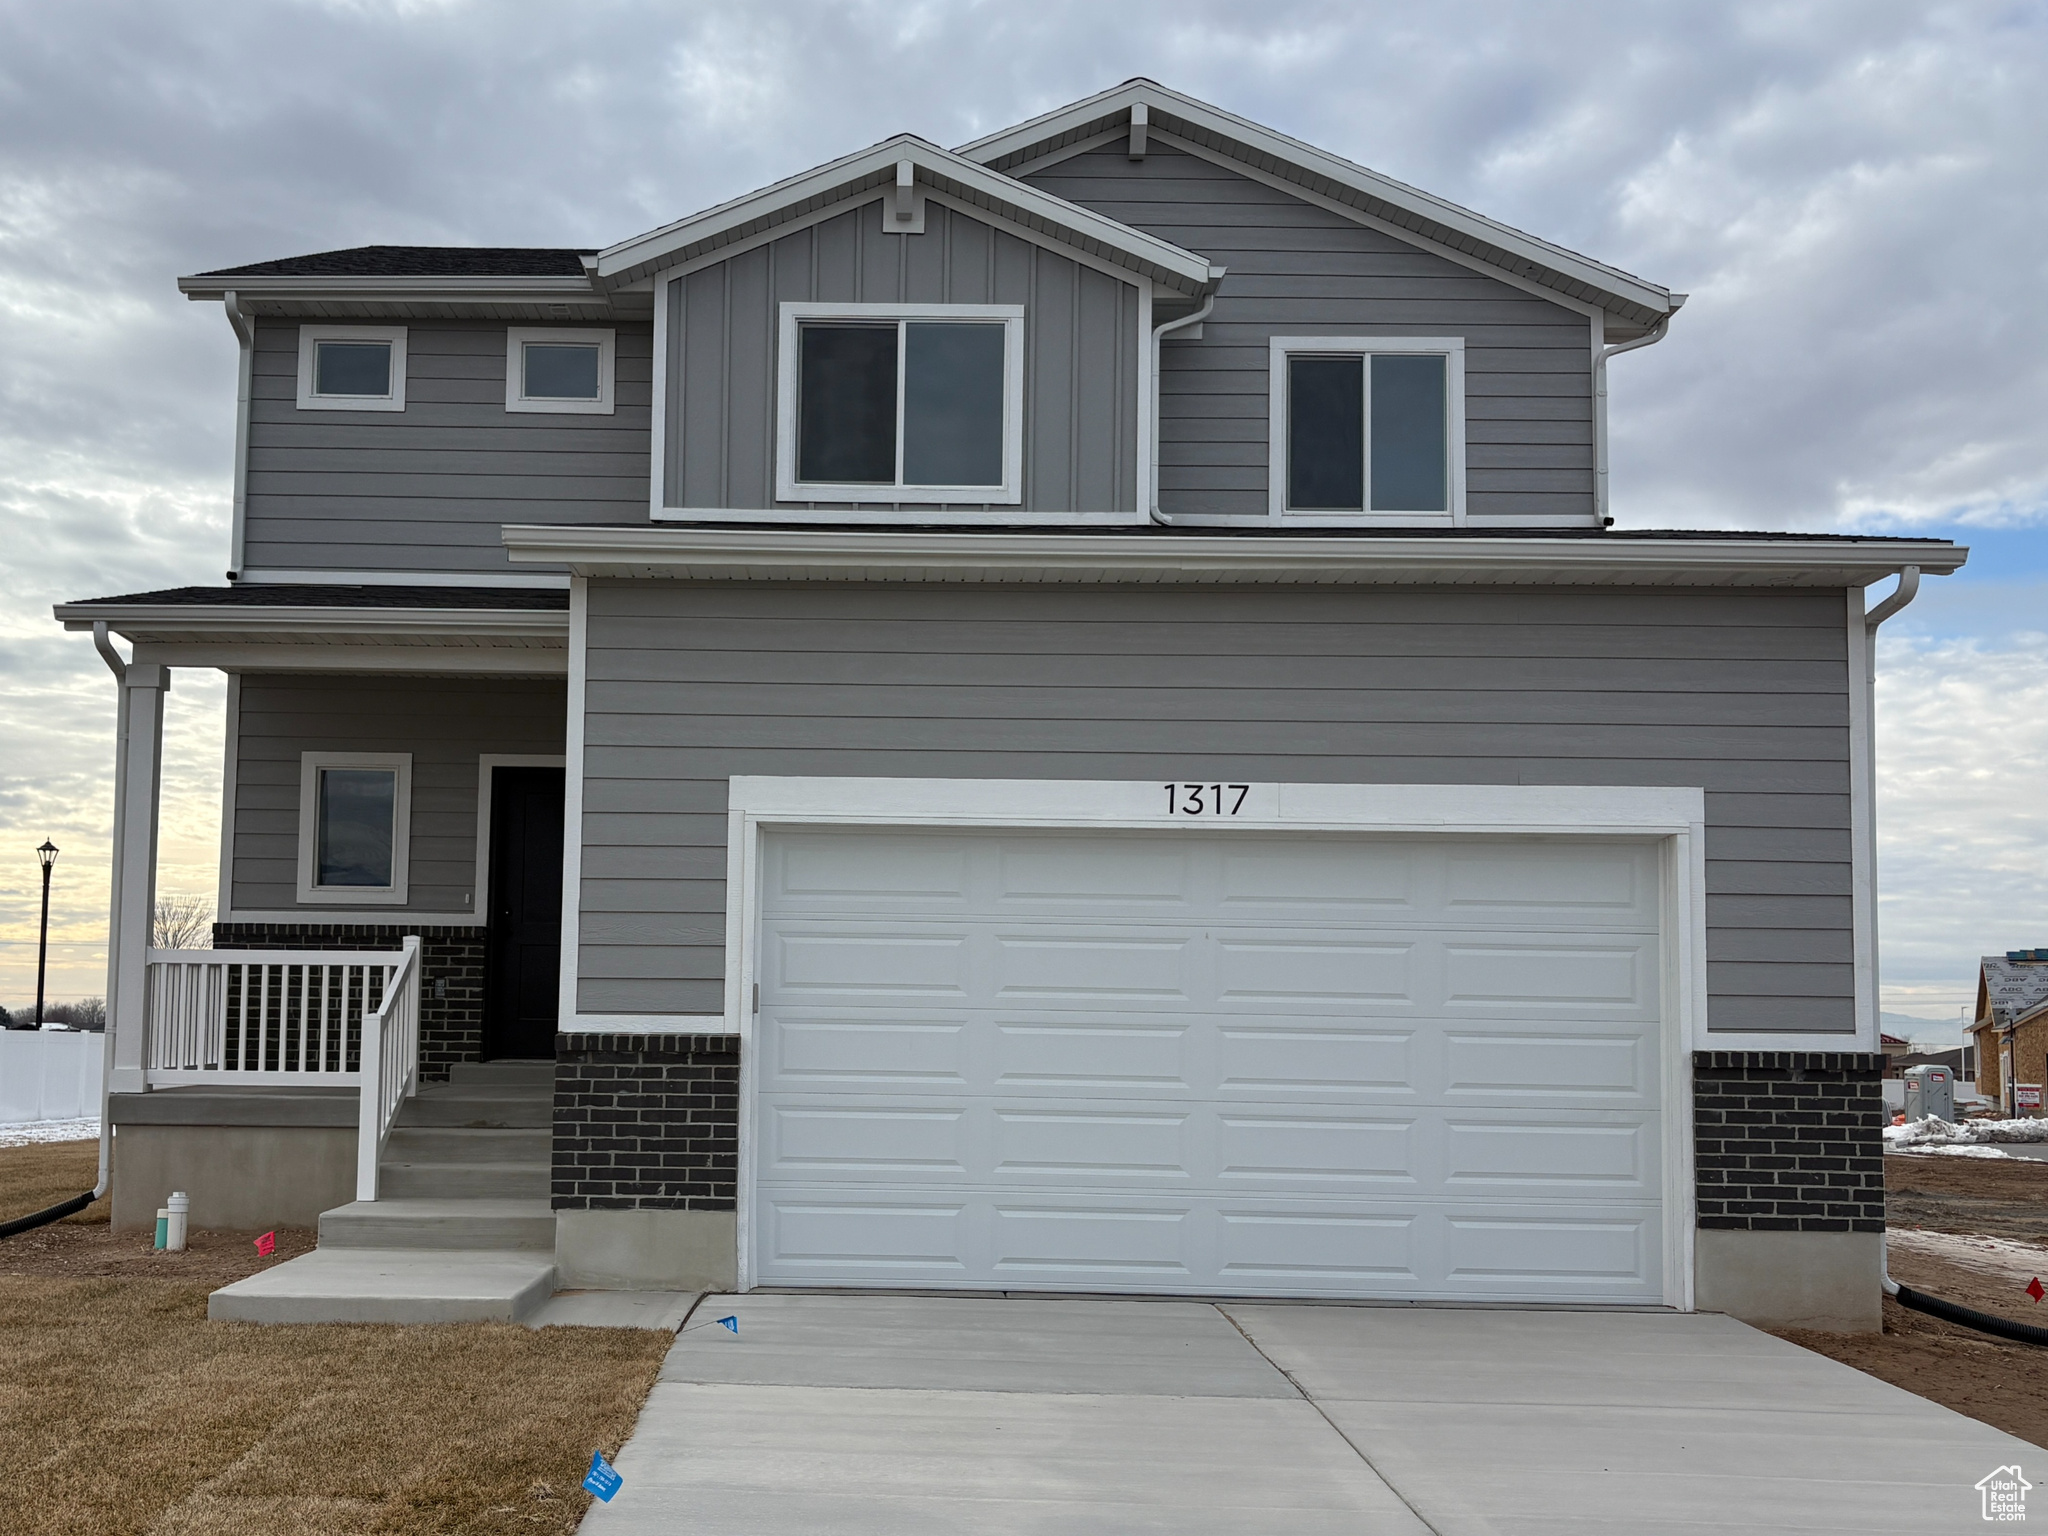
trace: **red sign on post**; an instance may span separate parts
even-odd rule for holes
[[[2041,1110],[2043,1087],[2039,1084],[2016,1083],[2013,1085],[2015,1110],[2022,1113]]]

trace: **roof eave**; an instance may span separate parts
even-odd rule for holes
[[[1855,544],[1731,538],[1673,544],[1512,538],[1277,539],[1040,533],[955,533],[925,530],[784,530],[511,526],[502,535],[512,563],[566,564],[578,575],[677,576],[695,579],[1362,585],[1418,584],[1757,586],[1865,586],[1912,565],[1929,574],[1946,574],[1961,566],[1968,551],[1938,541],[1886,540]]]
[[[1653,320],[1674,313],[1682,301],[1665,288],[1499,222],[1266,127],[1147,80],[1136,80],[961,147],[956,153],[986,166],[1007,160],[1018,163],[1033,150],[1075,137],[1141,102],[1147,106],[1154,127],[1173,134],[1176,120],[1385,205],[1360,209],[1524,277],[1540,281],[1584,302],[1641,311]],[[1411,220],[1437,227],[1420,229]]]
[[[442,303],[472,302],[491,304],[525,301],[554,304],[574,300],[607,303],[611,296],[587,275],[515,276],[268,275],[227,277],[204,274],[180,277],[176,285],[189,299],[219,301],[228,291],[251,300],[297,301],[335,299],[357,302],[398,302],[424,300]]]
[[[900,136],[601,251],[594,270],[607,283],[628,282],[709,253],[822,207],[863,197],[885,185],[899,160],[911,160],[932,188],[1030,226],[1098,256],[1110,254],[1137,277],[1147,277],[1192,294],[1211,281],[1207,258],[1015,180],[913,136]]]
[[[567,609],[462,609],[181,604],[66,603],[54,606],[54,616],[69,631],[85,633],[101,622],[123,636],[233,633],[303,633],[308,635],[525,637],[543,639],[566,636],[569,624]]]

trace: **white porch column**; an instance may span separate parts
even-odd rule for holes
[[[109,1092],[139,1092],[145,1090],[146,957],[151,935],[157,860],[164,699],[170,685],[170,669],[159,664],[128,664],[121,682],[116,771],[116,817],[109,939]]]

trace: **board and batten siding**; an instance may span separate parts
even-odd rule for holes
[[[265,318],[258,323],[252,382],[244,562],[248,569],[441,573],[509,572],[500,533],[507,523],[584,524],[644,520],[649,484],[652,325],[617,324],[613,414],[508,412],[505,405],[507,321],[407,321],[406,405],[403,413],[302,410],[296,406],[300,322]]]
[[[667,388],[663,503],[677,508],[774,508],[775,486],[779,304],[787,302],[1014,304],[1025,307],[1022,511],[1128,511],[1136,508],[1139,292],[1135,286],[932,201],[921,236],[883,231],[880,201],[872,201],[681,277],[667,278]]]
[[[710,1015],[723,1010],[727,781],[733,775],[1681,786],[1706,789],[1710,1028],[1848,1034],[1853,1026],[1848,668],[1842,591],[822,586],[593,580],[589,586],[579,1011]]]
[[[566,736],[566,684],[561,680],[244,674],[239,684],[231,846],[233,911],[286,912],[321,908],[297,899],[297,866],[302,755],[307,752],[408,752],[413,757],[409,889],[406,904],[351,906],[351,921],[380,923],[410,911],[441,914],[474,911],[479,756],[486,754],[561,754]]]
[[[1164,341],[1161,362],[1161,508],[1168,513],[1266,515],[1269,505],[1269,338],[1275,335],[1462,336],[1466,341],[1467,517],[1472,524],[1593,523],[1595,476],[1590,318],[1156,139],[1143,162],[1131,162],[1120,145],[1086,151],[1023,177],[1030,184],[1203,254],[1228,269],[1200,340]]]

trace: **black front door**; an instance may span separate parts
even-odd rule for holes
[[[564,769],[557,767],[497,767],[492,770],[487,967],[482,1048],[484,1059],[552,1058],[558,1016],[564,801]]]

